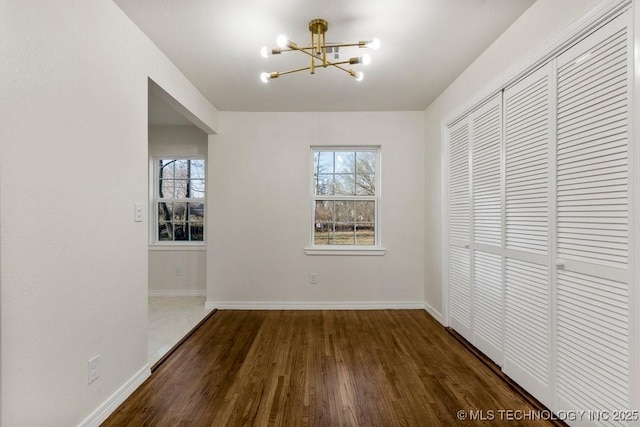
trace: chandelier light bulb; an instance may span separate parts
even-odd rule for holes
[[[288,42],[288,38],[284,35],[282,34],[277,37],[276,42],[279,47],[282,48],[286,47]]]
[[[364,66],[369,65],[371,62],[371,56],[368,54],[364,54],[361,61]]]
[[[367,43],[367,47],[373,50],[377,50],[380,46],[381,43],[379,39],[378,38],[374,38],[374,39],[370,41]]]
[[[267,58],[268,58],[268,48],[265,46],[261,48],[260,52],[262,57]]]
[[[266,72],[262,72],[260,76],[260,80],[265,83],[267,83],[270,79],[270,74]]]
[[[362,81],[364,77],[364,76],[363,72],[359,71],[355,73],[355,77],[356,81]]]

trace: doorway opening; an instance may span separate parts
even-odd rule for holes
[[[148,359],[153,371],[164,359],[212,310],[205,309],[206,292],[207,248],[205,238],[206,163],[208,152],[208,135],[188,117],[192,116],[178,102],[153,81],[149,79],[148,107],[149,208],[148,301]]]

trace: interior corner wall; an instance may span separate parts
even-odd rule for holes
[[[424,248],[424,172],[422,159],[424,155],[423,112],[249,113],[219,112],[219,135],[209,136],[208,199],[208,234],[207,297],[209,306],[248,305],[290,305],[333,307],[372,303],[391,305],[405,303],[422,304],[424,300],[423,272]],[[382,192],[380,210],[382,241],[388,252],[383,256],[313,256],[304,254],[304,248],[310,244],[312,213],[312,190],[311,145],[381,145]],[[317,273],[317,285],[310,285],[309,278],[311,272]]]
[[[165,296],[175,296],[206,295],[206,248],[155,247],[149,246],[149,289],[150,295]],[[149,126],[149,156],[158,156],[177,157],[186,156],[200,156],[207,158],[208,136],[195,126]]]
[[[426,189],[425,232],[425,304],[437,313],[443,314],[442,297],[442,234],[442,210],[445,202],[442,195],[442,126],[443,120],[469,103],[471,99],[520,60],[559,31],[580,17],[596,4],[598,0],[538,0],[515,22],[442,93],[425,111],[425,134],[427,146],[425,152]]]
[[[212,128],[216,128],[216,110],[111,0],[76,1],[69,0],[0,1],[0,213],[1,334],[0,362],[1,424],[6,427],[31,425],[66,426],[100,422],[106,404],[114,404],[132,380],[147,372],[147,336],[148,222],[134,222],[134,204],[148,201],[147,93],[149,76]],[[88,385],[88,359],[100,354],[100,378]]]

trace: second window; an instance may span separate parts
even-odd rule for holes
[[[379,148],[335,149],[313,148],[314,211],[313,228],[313,246],[335,245],[352,246],[378,246],[378,231],[377,218],[379,191]]]

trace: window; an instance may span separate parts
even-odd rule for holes
[[[172,242],[186,243],[191,242],[204,242],[205,194],[205,160],[200,158],[155,158],[155,168],[154,209],[156,214],[155,219],[156,228],[155,237],[155,243]]]
[[[351,148],[330,149],[324,148],[313,148],[313,182],[314,186],[313,203],[312,244],[314,248],[335,246],[367,247],[376,248],[379,244],[378,210],[379,192],[379,148]]]

